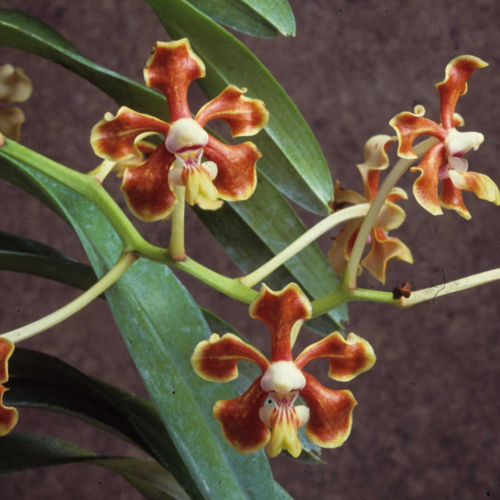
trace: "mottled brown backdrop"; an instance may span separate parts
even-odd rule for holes
[[[350,308],[350,323],[345,327],[370,340],[379,358],[373,370],[348,384],[358,400],[351,437],[340,449],[323,452],[326,466],[306,466],[283,457],[271,461],[276,478],[296,499],[321,498],[343,500],[500,498],[500,397],[499,284],[493,284],[401,311],[384,305],[353,304]],[[345,187],[362,188],[354,164],[362,160],[362,145],[372,135],[392,132],[387,121],[397,113],[423,103],[432,119],[438,117],[438,98],[433,84],[443,79],[445,65],[458,54],[472,54],[487,60],[491,66],[474,74],[468,95],[460,100],[458,111],[466,118],[466,129],[482,131],[487,139],[479,151],[469,154],[471,169],[488,174],[499,183],[500,119],[500,5],[494,0],[396,1],[292,0],[297,20],[297,38],[266,40],[241,37],[262,60],[294,100],[318,138],[335,179],[341,179]],[[114,102],[93,86],[63,68],[35,56],[2,48],[0,61],[24,67],[35,85],[32,99],[23,106],[28,119],[21,138],[26,145],[77,170],[87,171],[99,163],[89,145],[90,128],[108,111],[117,111]],[[499,266],[500,209],[467,193],[466,202],[474,218],[467,222],[451,211],[437,218],[422,210],[413,199],[402,203],[409,215],[404,226],[395,233],[412,248],[415,265],[391,264],[386,290],[407,280],[419,289]],[[142,83],[142,69],[154,42],[168,38],[149,7],[141,0],[1,0],[1,7],[15,8],[40,18],[72,41],[86,57]],[[105,302],[97,301],[68,321],[24,344],[59,357],[87,373],[143,395],[145,391]],[[141,498],[125,481],[106,471],[84,466],[67,466],[0,477],[1,499],[136,499]],[[76,234],[46,208],[6,182],[0,182],[0,230],[35,238],[87,262]],[[42,279],[2,271],[0,286],[0,332],[5,332],[45,316],[78,295],[75,291]],[[88,426],[54,414],[22,410],[19,430],[49,433],[106,453],[133,453],[131,448]],[[211,308],[255,340],[266,337],[265,327],[249,320],[247,309],[184,276],[180,276],[201,305]],[[221,272],[236,276],[239,272],[192,213],[188,213],[188,251],[192,257]],[[166,244],[167,223],[137,224],[149,241]],[[402,184],[410,193],[414,174],[408,173]],[[379,285],[365,273],[360,281],[367,287]],[[330,240],[327,236],[322,243],[326,251]],[[302,344],[314,338],[304,334]],[[123,202],[114,185],[115,198]],[[309,225],[318,219],[306,216]],[[326,367],[318,362],[322,375]]]

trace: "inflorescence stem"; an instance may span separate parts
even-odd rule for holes
[[[327,217],[310,229],[281,252],[262,266],[248,275],[240,279],[240,282],[247,287],[252,287],[257,284],[288,260],[330,229],[349,220],[365,216],[369,208],[369,204],[360,204],[342,210]]]
[[[113,268],[100,280],[94,285],[75,300],[57,311],[33,323],[2,335],[0,337],[6,338],[14,343],[20,342],[38,334],[60,323],[82,309],[105,291],[119,279],[134,262],[138,259],[134,254],[128,253],[123,253]]]
[[[177,205],[172,216],[171,237],[168,249],[168,253],[170,258],[175,261],[183,261],[186,257],[185,250],[184,235],[185,231],[184,227],[185,223],[185,194],[186,188],[183,186],[179,186],[175,185],[174,191],[178,198]]]
[[[415,161],[416,159],[400,159],[394,166],[381,186],[361,226],[354,244],[342,281],[345,286],[350,290],[356,289],[358,267],[364,250],[366,241],[378,215],[390,192],[402,176]],[[414,151],[417,157],[421,157],[434,145],[439,141],[432,137],[420,143],[414,147]]]

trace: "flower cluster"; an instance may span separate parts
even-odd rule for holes
[[[480,198],[500,205],[500,194],[497,186],[488,176],[468,171],[468,162],[462,157],[472,149],[477,150],[484,140],[484,136],[477,132],[459,132],[456,127],[464,125],[462,117],[454,112],[459,97],[467,92],[467,82],[474,71],[488,65],[480,59],[472,56],[460,56],[451,61],[446,68],[446,75],[444,80],[436,85],[441,100],[441,125],[424,117],[425,110],[422,105],[415,108],[415,113],[404,112],[397,115],[389,122],[397,132],[399,140],[399,157],[412,159],[417,157],[412,149],[414,140],[423,135],[431,136],[439,140],[425,155],[419,165],[411,170],[420,172],[420,176],[414,183],[413,192],[420,205],[434,215],[442,214],[442,208],[453,209],[466,219],[470,219],[471,215],[463,203],[462,190],[471,191]],[[438,181],[442,180],[442,191],[438,198]]]
[[[144,75],[147,86],[159,89],[166,97],[170,114],[170,124],[122,106],[114,118],[110,113],[92,129],[91,144],[96,154],[108,161],[121,163],[123,182],[121,189],[125,195],[128,206],[135,215],[144,221],[154,221],[168,217],[175,208],[178,199],[172,185],[185,186],[186,202],[192,205],[196,203],[206,209],[219,208],[221,200],[237,201],[247,199],[256,188],[256,162],[262,156],[256,146],[250,142],[234,145],[225,144],[206,132],[203,127],[211,120],[220,119],[227,123],[233,137],[256,135],[268,122],[268,113],[262,101],[244,97],[246,90],[230,85],[217,97],[203,106],[193,119],[188,105],[187,96],[188,87],[192,81],[205,76],[205,66],[199,57],[193,52],[187,39],[177,41],[157,42],[144,70]],[[144,145],[144,137],[159,134],[166,138],[156,147]],[[210,161],[202,162],[203,157]]]
[[[301,454],[301,445],[297,435],[298,428],[306,424],[306,435],[314,443],[322,447],[333,448],[340,446],[348,438],[352,423],[352,411],[357,403],[350,391],[328,389],[303,370],[307,363],[318,358],[326,358],[330,363],[329,375],[332,379],[343,382],[348,381],[372,367],[375,361],[375,355],[369,343],[352,333],[345,340],[338,331],[307,348],[293,361],[292,347],[303,321],[311,317],[311,303],[296,284],[291,284],[279,292],[273,292],[264,285],[259,295],[250,306],[250,316],[266,323],[271,333],[271,357],[270,362],[255,348],[229,333],[221,338],[214,333],[209,340],[198,343],[191,360],[196,373],[205,380],[217,382],[229,382],[238,376],[237,363],[244,360],[254,362],[263,372],[243,395],[234,399],[218,401],[214,406],[213,415],[219,420],[224,437],[240,453],[252,453],[267,445],[267,453],[274,458],[285,448],[294,458]],[[293,406],[299,394],[308,406]],[[274,405],[264,405],[269,398]]]
[[[2,106],[13,103],[25,102],[30,96],[32,92],[32,86],[31,82],[25,75],[21,68],[14,68],[11,64],[6,64],[0,67],[0,135],[16,141],[20,141],[20,129],[25,120],[25,116],[22,110],[18,106],[4,107]]]
[[[397,228],[405,221],[405,211],[394,203],[401,199],[407,199],[406,191],[397,187],[392,189],[383,206],[375,222],[367,242],[370,246],[370,251],[361,263],[358,273],[362,271],[362,266],[368,270],[376,279],[384,283],[386,270],[389,261],[395,258],[411,264],[413,260],[412,254],[408,248],[400,239],[388,236],[388,232]],[[351,190],[342,189],[339,182],[335,182],[334,200],[330,205],[335,212],[347,206],[365,203],[371,204],[377,195],[380,175],[389,165],[389,159],[387,155],[387,149],[397,139],[386,135],[377,135],[368,140],[364,148],[365,163],[357,165],[362,177],[365,197]],[[348,222],[336,238],[328,256],[331,267],[339,275],[344,272],[361,225],[364,218],[356,218]]]
[[[0,338],[0,437],[9,433],[15,426],[18,420],[18,414],[16,408],[5,407],[2,403],[3,394],[7,389],[2,384],[8,381],[8,361],[14,350],[14,344],[10,341],[1,337]]]

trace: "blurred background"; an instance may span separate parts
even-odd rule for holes
[[[326,379],[327,363],[317,362],[313,372],[332,388],[349,388],[358,400],[352,434],[341,448],[322,452],[326,465],[308,466],[280,456],[271,462],[277,480],[297,499],[372,500],[438,498],[461,499],[500,498],[500,367],[499,310],[500,284],[491,284],[403,310],[375,304],[350,304],[350,321],[344,328],[368,339],[379,357],[374,369],[344,386]],[[455,0],[410,2],[363,0],[290,0],[297,20],[297,37],[266,40],[237,35],[260,58],[292,98],[315,133],[330,166],[334,180],[341,179],[343,187],[361,191],[362,183],[355,165],[363,160],[363,145],[372,134],[393,134],[388,122],[397,113],[423,103],[430,118],[438,121],[439,99],[433,85],[443,79],[446,64],[457,55],[471,54],[485,59],[491,66],[472,75],[468,94],[460,99],[457,110],[466,120],[465,130],[481,131],[487,139],[478,151],[467,154],[471,170],[487,174],[500,184],[500,33],[498,29],[500,4],[492,0]],[[391,262],[385,288],[364,273],[360,279],[361,286],[390,290],[408,280],[416,290],[500,266],[500,209],[468,193],[463,198],[473,217],[469,222],[450,210],[435,218],[410,199],[400,203],[409,214],[404,225],[394,233],[412,249],[415,265]],[[23,67],[35,86],[31,99],[22,106],[27,118],[21,137],[25,145],[76,170],[87,172],[99,163],[89,144],[90,129],[107,111],[116,112],[116,103],[90,84],[61,67],[30,54],[1,47],[0,62]],[[142,69],[155,41],[169,39],[150,8],[139,0],[1,0],[1,7],[17,9],[37,17],[67,37],[87,58],[142,83]],[[147,395],[106,303],[97,301],[69,320],[22,345],[57,356],[86,373],[143,396]],[[72,465],[0,477],[1,499],[141,499],[124,480],[100,468]],[[44,242],[84,262],[88,261],[74,232],[45,207],[16,188],[0,180],[0,229]],[[25,275],[0,271],[0,331],[4,333],[38,319],[58,309],[80,293],[62,285]],[[21,410],[18,430],[51,434],[107,454],[136,453],[131,447],[91,427],[64,417],[39,411]],[[213,310],[265,349],[268,338],[264,325],[249,319],[247,306],[234,302],[185,275],[178,275],[201,305]],[[232,277],[241,274],[191,211],[187,223],[187,253],[196,260]],[[147,239],[156,244],[168,244],[168,223],[136,223]],[[400,184],[409,194],[416,175],[408,172]],[[318,338],[303,330],[297,350]],[[192,88],[192,109],[205,101],[199,90]],[[106,182],[114,197],[124,206],[116,181]],[[319,241],[326,252],[331,244],[331,233]],[[300,211],[309,226],[320,219]]]

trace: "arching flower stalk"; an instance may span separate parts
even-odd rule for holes
[[[420,205],[434,215],[442,214],[442,208],[453,209],[466,219],[470,219],[470,214],[463,202],[462,190],[472,191],[480,198],[500,205],[500,194],[497,186],[488,176],[468,171],[468,162],[462,157],[472,149],[477,150],[484,140],[483,134],[476,132],[459,132],[456,127],[464,125],[462,117],[454,112],[459,97],[467,92],[467,82],[474,71],[488,65],[480,59],[472,56],[461,56],[452,60],[447,66],[445,79],[436,85],[441,101],[441,125],[424,117],[425,110],[422,105],[415,108],[415,113],[404,112],[397,115],[389,122],[397,132],[399,140],[398,156],[408,159],[417,158],[412,149],[414,140],[423,135],[428,135],[436,138],[440,141],[427,152],[418,166],[410,170],[420,172],[420,177],[414,182],[413,191],[416,199]],[[442,180],[442,189],[438,198],[438,181]]]
[[[144,75],[147,86],[159,89],[166,97],[170,113],[170,123],[134,111],[126,107],[121,107],[115,117],[109,113],[92,129],[91,144],[96,154],[109,162],[120,163],[123,170],[123,183],[121,189],[125,195],[128,206],[137,217],[146,221],[154,221],[166,218],[174,211],[179,196],[173,190],[174,185],[184,188],[186,201],[191,205],[198,203],[202,208],[213,209],[220,206],[220,200],[239,201],[250,197],[256,186],[256,163],[261,155],[256,146],[250,142],[234,145],[228,145],[216,139],[203,129],[210,120],[221,119],[227,123],[233,137],[256,135],[268,122],[268,113],[262,101],[244,97],[246,90],[230,85],[217,97],[201,108],[193,119],[186,99],[188,88],[192,81],[205,76],[205,66],[199,57],[193,52],[187,39],[182,40],[156,44],[144,70]],[[166,138],[144,158],[140,145],[144,138],[155,133]]]
[[[411,264],[413,260],[411,252],[408,248],[400,239],[388,236],[389,231],[396,229],[404,222],[406,215],[403,209],[396,205],[395,201],[408,199],[406,193],[403,189],[395,187],[391,191],[376,219],[366,243],[370,245],[370,251],[358,267],[358,276],[362,271],[363,266],[380,282],[385,283],[385,273],[389,261],[395,258]],[[377,135],[367,141],[364,148],[365,163],[357,165],[363,180],[364,197],[354,191],[342,189],[339,182],[335,182],[334,195],[334,201],[330,204],[335,213],[349,205],[371,204],[377,195],[380,175],[389,165],[389,159],[387,155],[387,149],[397,138],[384,135]],[[336,273],[340,275],[345,271],[352,249],[364,218],[358,218],[347,222],[342,230],[336,238],[332,247],[328,254],[328,258],[331,266]]]
[[[226,440],[238,451],[245,454],[254,452],[267,445],[267,453],[274,458],[285,448],[294,458],[301,454],[301,445],[297,435],[298,428],[306,424],[306,435],[313,443],[326,448],[334,448],[342,445],[349,436],[352,424],[352,411],[357,402],[349,390],[330,390],[319,383],[315,377],[302,371],[308,362],[318,358],[327,358],[330,365],[329,376],[335,380],[345,382],[370,369],[375,361],[375,355],[369,343],[352,333],[345,340],[338,331],[307,348],[293,361],[292,348],[303,321],[311,317],[311,303],[296,284],[291,284],[279,292],[273,292],[264,285],[260,293],[250,307],[250,315],[266,323],[271,333],[271,357],[270,362],[255,348],[229,333],[221,337],[214,333],[209,340],[198,343],[191,360],[196,373],[205,380],[216,382],[229,382],[238,376],[237,363],[244,360],[254,362],[263,372],[242,396],[229,400],[217,401],[212,413],[219,421]],[[293,406],[299,394],[309,406]],[[269,398],[274,405],[264,405]]]
[[[18,419],[18,413],[15,408],[5,407],[2,402],[3,395],[7,389],[2,385],[8,381],[8,361],[14,350],[14,345],[10,340],[0,337],[0,437],[7,435],[16,426]]]
[[[28,79],[21,68],[14,68],[11,64],[6,64],[0,67],[0,144],[2,141],[2,135],[9,139],[19,142],[21,126],[25,120],[24,112],[17,106],[5,106],[13,103],[18,103],[25,102],[31,95],[33,89],[31,81]]]

